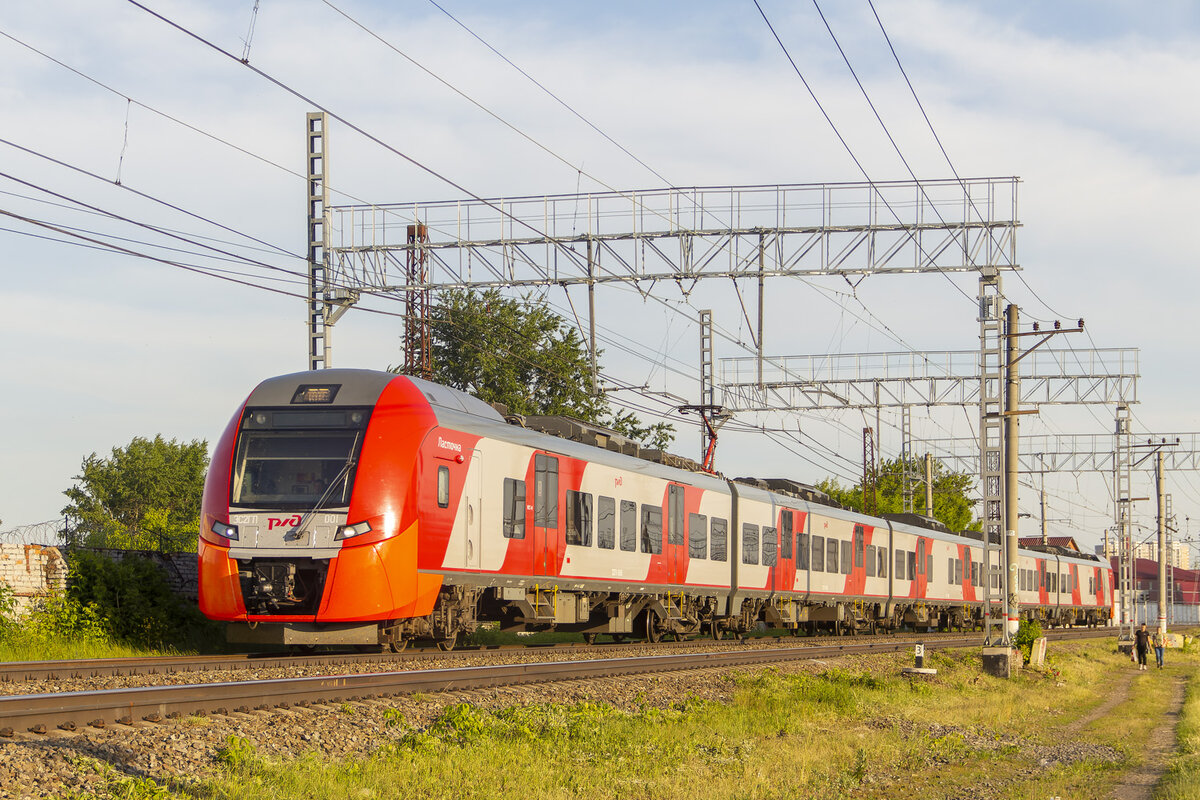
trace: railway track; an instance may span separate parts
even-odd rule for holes
[[[710,639],[695,639],[672,642],[601,643],[597,644],[572,643],[469,646],[447,651],[435,647],[405,650],[398,653],[331,652],[302,655],[265,654],[241,654],[202,656],[170,656],[146,658],[119,658],[0,663],[0,683],[15,683],[49,680],[68,680],[111,676],[162,675],[250,670],[284,669],[294,667],[337,666],[352,663],[387,665],[411,661],[464,659],[485,656],[499,658],[552,652],[578,654],[594,654],[661,649],[774,646],[859,641],[845,637],[819,637],[761,636],[739,642],[732,639],[716,642]],[[919,634],[879,634],[870,638],[886,640],[902,637],[912,639]],[[949,636],[953,634],[925,634],[925,636]]]
[[[797,637],[787,635],[750,637],[740,641],[732,639],[717,641],[706,638],[686,639],[681,641],[609,643],[573,643],[463,646],[447,652],[436,647],[407,649],[398,653],[328,652],[313,654],[249,654],[170,656],[16,662],[0,662],[0,685],[39,681],[65,681],[102,677],[145,675],[170,675],[317,667],[364,663],[384,666],[428,660],[440,661],[486,657],[500,659],[512,656],[543,655],[547,653],[609,655],[616,653],[695,648],[764,647],[833,645],[864,641],[890,641],[898,639],[913,643],[941,638],[970,638],[970,633],[908,633],[874,634],[865,638],[829,636]]]
[[[530,683],[642,674],[665,671],[722,668],[847,655],[904,651],[920,642],[930,649],[980,646],[979,634],[931,637],[842,639],[836,644],[811,644],[804,646],[741,647],[715,651],[716,642],[697,642],[690,652],[634,657],[617,656],[577,660],[503,664],[254,680],[38,694],[11,695],[0,698],[0,737],[44,735],[54,730],[72,732],[90,728],[151,723],[188,716],[226,715],[317,704],[330,704],[411,693],[463,690]],[[1114,636],[1112,629],[1051,631],[1055,640]]]

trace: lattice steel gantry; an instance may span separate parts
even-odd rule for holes
[[[365,294],[395,294],[420,290],[587,286],[590,293],[603,284],[628,283],[646,287],[669,282],[686,295],[702,278],[753,280],[760,288],[758,331],[762,329],[762,283],[766,278],[792,276],[889,274],[1017,269],[1015,245],[1018,178],[1006,177],[939,181],[681,188],[400,204],[336,206],[329,209],[336,240],[328,248],[327,285]],[[428,258],[427,280],[416,285],[406,281],[409,253],[416,245],[407,241],[408,225],[425,225],[430,238],[420,246]],[[595,354],[594,312],[589,301],[589,349]],[[760,362],[763,345],[760,335],[755,343]]]

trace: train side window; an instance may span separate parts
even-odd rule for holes
[[[620,547],[621,551],[634,552],[637,548],[637,504],[631,501],[622,500],[620,504]]]
[[[878,568],[877,573],[878,577],[886,578],[888,574],[888,547],[881,545],[878,549]]]
[[[826,570],[827,572],[836,574],[840,572],[839,567],[839,540],[830,537],[826,539]]]
[[[668,489],[668,503],[667,538],[668,544],[682,546],[684,542],[684,490],[682,486],[671,484]]]
[[[809,535],[800,531],[797,535],[796,551],[797,561],[796,565],[797,569],[804,570],[808,569],[810,561],[809,556]]]
[[[955,562],[955,558],[948,558],[948,582],[952,584],[956,584],[954,566]]]
[[[907,572],[909,580],[915,580],[917,576],[916,566],[917,567],[916,551],[907,551]]]
[[[905,551],[897,549],[895,552],[895,569],[894,574],[896,579],[901,580],[906,580],[905,563]]]
[[[953,562],[954,566],[953,575],[953,583],[957,585],[962,585],[964,581],[963,569],[964,563],[962,559],[954,559]]]
[[[762,564],[766,566],[774,566],[777,562],[777,550],[778,532],[777,528],[765,526],[762,529]]]
[[[917,556],[916,554],[917,568],[918,572],[923,573],[925,572],[925,563],[926,543],[923,539],[919,539],[917,545]]]
[[[845,540],[840,542],[841,555],[840,564],[842,574],[850,574],[852,569],[852,540]]]
[[[876,571],[876,547],[873,545],[865,545],[865,571],[866,577],[875,577]]]
[[[864,554],[865,532],[864,526],[856,525],[854,529],[853,539],[854,555],[854,568],[862,568],[864,565]]]
[[[759,564],[759,527],[751,523],[744,523],[742,535],[742,563],[749,564]]]
[[[504,538],[515,539],[525,539],[526,486],[525,481],[509,478],[505,478],[503,488],[504,493],[503,506],[503,526],[502,530]]]
[[[716,561],[723,562],[727,560],[727,548],[728,524],[725,519],[717,518],[713,518],[711,525],[710,550],[711,560]]]
[[[446,466],[439,466],[437,474],[437,503],[439,507],[444,508],[448,507],[450,494],[450,479],[449,468]]]
[[[565,494],[566,528],[565,539],[566,545],[591,546],[593,498],[591,494],[571,490],[567,490]]]
[[[597,544],[600,549],[614,549],[615,545],[616,511],[616,502],[614,498],[599,495],[597,499]]]
[[[701,559],[707,559],[707,551],[708,521],[705,515],[691,513],[688,517],[688,553],[690,558]]]
[[[780,557],[784,559],[791,559],[793,556],[793,524],[792,511],[784,508],[780,522]]]
[[[641,507],[641,553],[661,554],[663,542],[662,507],[644,504]]]
[[[934,580],[933,565],[933,556],[931,551],[926,554],[925,569],[926,578],[929,582]]]
[[[825,569],[825,537],[813,535],[811,538],[811,558],[812,570],[815,572],[823,572]]]

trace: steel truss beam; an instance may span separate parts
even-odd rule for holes
[[[956,351],[787,356],[763,359],[761,384],[758,378],[759,361],[753,357],[726,358],[719,361],[720,404],[733,411],[852,409],[887,407],[977,405],[979,401],[979,351]],[[1137,403],[1138,349],[1070,350],[1036,350],[1021,360],[1021,404],[1096,404]]]
[[[1112,434],[1063,434],[1022,436],[1020,441],[1019,472],[1031,474],[1046,472],[1097,472],[1111,474],[1122,464],[1114,460],[1114,440]],[[1200,470],[1200,433],[1145,434],[1138,437],[1131,446],[1137,447],[1144,442],[1158,443],[1164,440],[1174,445],[1163,449],[1164,465],[1171,471]],[[967,450],[975,441],[968,439],[934,439],[923,442],[950,470],[972,473],[977,471],[978,455]]]
[[[366,293],[387,293],[418,289],[509,287],[671,281],[687,293],[699,279],[978,271],[982,268],[1016,269],[1017,177],[933,181],[685,188],[389,205],[330,207],[337,241],[330,247],[331,279],[338,285]],[[408,224],[424,223],[429,229],[427,282],[418,286],[404,283]]]

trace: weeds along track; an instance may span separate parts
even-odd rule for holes
[[[943,635],[920,637],[864,637],[794,646],[791,639],[773,640],[766,646],[703,641],[669,652],[654,646],[652,654],[601,653],[608,648],[533,648],[539,659],[512,663],[468,664],[427,661],[424,667],[400,656],[375,656],[370,670],[329,674],[334,657],[315,657],[318,675],[263,677],[257,665],[248,680],[243,665],[239,680],[223,680],[210,668],[207,674],[219,678],[208,682],[69,691],[33,684],[34,691],[0,697],[0,737],[39,737],[56,730],[70,732],[86,728],[153,723],[186,716],[222,715],[361,700],[365,698],[628,675],[670,671],[731,667],[907,650],[919,641],[930,649],[980,646],[980,635]],[[1052,631],[1052,639],[1116,636],[1112,629]],[[576,650],[580,657],[564,660],[560,656]],[[142,673],[160,677],[162,673]]]

